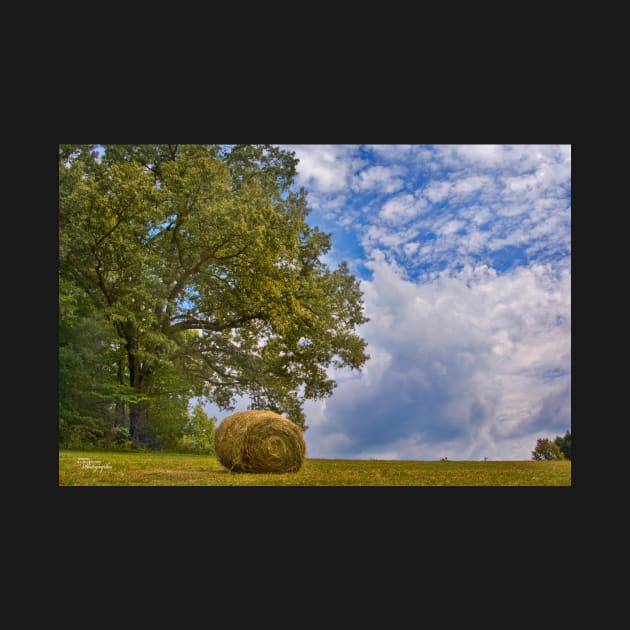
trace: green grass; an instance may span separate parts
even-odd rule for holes
[[[230,473],[212,456],[153,452],[149,453],[138,452],[78,451],[60,450],[59,455],[59,486],[66,486],[571,486],[571,461],[397,461],[375,460],[307,459],[298,473],[260,474]],[[89,458],[88,467],[82,465],[78,458]]]

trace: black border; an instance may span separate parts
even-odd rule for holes
[[[295,537],[296,544],[318,545],[318,541],[337,541],[366,552],[390,546],[402,554],[406,543],[410,557],[419,552],[418,545],[455,545],[463,538],[492,549],[504,548],[522,561],[521,552],[536,542],[547,545],[564,539],[573,517],[575,487],[461,488],[300,487],[274,488],[59,487],[56,396],[57,280],[56,202],[57,188],[56,155],[58,142],[170,142],[373,143],[571,143],[572,119],[565,115],[567,104],[562,88],[542,95],[536,85],[525,85],[522,91],[492,93],[492,99],[480,100],[470,84],[461,90],[416,92],[409,79],[404,90],[394,81],[374,88],[360,82],[339,91],[319,89],[319,84],[302,93],[278,89],[259,94],[254,90],[211,89],[209,95],[194,93],[185,100],[151,98],[149,94],[132,92],[118,99],[119,91],[92,101],[58,104],[50,143],[45,143],[45,187],[37,187],[44,218],[39,231],[45,294],[52,301],[44,308],[45,332],[50,368],[44,371],[46,411],[37,418],[47,435],[45,486],[63,530],[73,532],[67,542],[88,523],[93,536],[107,538],[113,531],[124,548],[124,539],[147,536],[171,540],[204,539],[214,541],[253,532],[278,537],[280,532]],[[366,547],[356,545],[358,539],[366,540]]]

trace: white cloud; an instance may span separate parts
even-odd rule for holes
[[[357,213],[350,207],[345,207],[349,197],[342,193],[333,193],[311,192],[308,197],[308,203],[311,208],[315,208],[327,219],[335,221],[340,221],[350,216],[352,216]]]
[[[491,267],[467,267],[456,277],[443,274],[430,284],[417,284],[407,279],[403,268],[389,261],[379,252],[372,264],[374,279],[363,283],[367,314],[372,320],[361,329],[373,356],[363,378],[341,383],[306,436],[312,456],[357,457],[480,459],[485,456],[495,459],[529,459],[537,437],[561,434],[570,426],[570,270],[565,268],[556,274],[549,265],[535,265],[499,275]],[[334,451],[327,436],[334,431]]]
[[[301,161],[298,167],[299,183],[308,186],[310,204],[330,225],[353,231],[369,257],[373,248],[388,248],[390,254],[415,266],[437,270],[468,262],[494,264],[494,254],[508,247],[519,249],[520,263],[537,255],[548,257],[554,248],[566,255],[570,241],[570,218],[567,214],[571,180],[571,146],[541,145],[297,145],[286,147],[294,150]],[[410,242],[419,238],[420,247],[412,258],[408,254]],[[427,237],[435,239],[427,248],[421,240]],[[360,204],[354,194],[361,193]]]
[[[459,230],[464,226],[464,222],[457,220],[450,220],[443,225],[439,230],[440,233],[447,236],[455,233]]]
[[[298,167],[298,182],[316,192],[325,193],[339,192],[347,188],[354,172],[363,166],[365,162],[356,156],[357,147],[352,145],[285,145],[284,148],[294,151],[299,160]]]
[[[451,183],[447,181],[436,181],[430,183],[423,191],[424,195],[433,203],[438,203],[447,198],[452,187]]]
[[[392,229],[382,226],[370,225],[360,241],[365,250],[371,252],[375,248],[383,246],[391,250],[397,250],[407,242],[417,237],[419,233],[418,229],[414,227],[406,229],[396,228]]]
[[[449,147],[451,158],[459,158],[465,162],[486,165],[497,165],[505,161],[507,150],[505,146],[499,145],[486,144],[484,145],[460,145]]]
[[[400,144],[396,145],[366,145],[366,149],[371,151],[380,159],[387,161],[401,161],[409,159],[415,152],[422,149],[422,145],[411,145]]]
[[[377,191],[387,193],[392,193],[397,191],[404,186],[404,180],[400,177],[405,171],[400,167],[388,167],[377,165],[368,168],[360,172],[354,177],[353,184],[353,189],[359,191]]]
[[[486,207],[482,207],[477,205],[474,205],[461,212],[461,216],[471,221],[473,224],[478,226],[488,222],[493,216],[490,210]]]
[[[416,253],[419,249],[420,248],[420,244],[416,242],[414,243],[408,243],[403,246],[404,251],[407,256],[411,256]]]
[[[523,175],[506,178],[505,185],[509,192],[521,194],[528,192],[537,187],[538,180],[535,173],[530,175]]]
[[[492,179],[488,177],[476,176],[471,176],[455,181],[451,190],[451,194],[460,198],[465,198],[475,193],[484,188],[487,190],[492,186]]]
[[[441,203],[448,199],[457,201],[461,203],[472,196],[483,191],[486,198],[494,187],[494,183],[491,177],[485,176],[473,175],[466,177],[453,176],[447,180],[431,181],[421,192],[431,203]]]
[[[387,222],[396,224],[403,223],[417,216],[426,210],[427,204],[424,199],[416,199],[412,194],[404,194],[390,198],[383,206],[379,216]]]

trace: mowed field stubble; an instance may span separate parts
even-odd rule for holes
[[[380,460],[306,459],[298,472],[286,473],[238,473],[228,471],[215,456],[157,452],[131,452],[59,450],[59,486],[66,486],[571,486],[571,461],[426,461]]]

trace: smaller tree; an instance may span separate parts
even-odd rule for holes
[[[546,438],[539,438],[535,448],[532,452],[532,459],[537,461],[554,460],[559,460],[564,458],[564,457],[560,449],[556,443]]]
[[[184,432],[181,441],[181,446],[182,450],[195,453],[210,454],[214,454],[214,434],[216,418],[207,416],[202,406],[199,403],[194,409],[192,414],[184,427]]]
[[[562,453],[566,459],[571,460],[571,454],[572,456],[571,447],[572,442],[571,437],[571,431],[567,430],[564,437],[558,436],[555,438],[554,442],[559,448]]]

